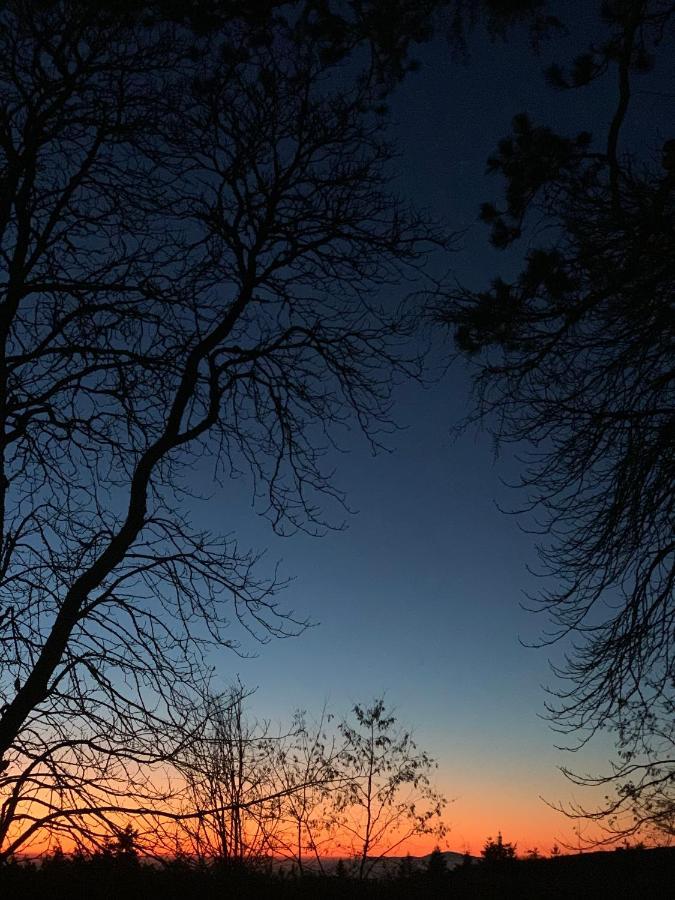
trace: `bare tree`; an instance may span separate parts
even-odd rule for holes
[[[636,77],[652,65],[654,53],[672,44],[675,5],[658,0],[603,3],[604,38],[577,58],[570,74],[555,66],[548,74],[559,89],[579,88],[610,72],[616,81],[616,106],[609,111],[606,137],[597,144],[586,131],[568,138],[518,115],[511,135],[502,140],[488,167],[506,178],[505,206],[485,204],[482,211],[496,247],[510,247],[523,233],[534,234],[521,276],[510,284],[498,278],[487,291],[455,291],[436,316],[453,327],[459,349],[475,362],[476,413],[499,441],[516,443],[525,466],[521,485],[542,536],[539,553],[550,586],[538,599],[554,623],[544,641],[573,640],[548,708],[556,728],[578,735],[581,746],[599,729],[610,726],[618,737],[620,763],[602,781],[619,784],[619,793],[603,811],[610,816],[632,808],[639,823],[669,821],[663,810],[673,807],[673,637],[675,632],[673,515],[674,453],[673,293],[675,285],[675,157],[673,140],[663,142],[661,158],[636,160],[621,144]],[[534,214],[543,229],[532,226]]]
[[[239,684],[227,695],[213,700],[210,720],[202,736],[190,744],[179,766],[185,780],[180,818],[166,832],[165,850],[178,848],[197,857],[241,864],[274,858],[292,861],[301,874],[308,869],[323,871],[323,857],[341,849],[353,856],[360,879],[368,877],[380,859],[410,839],[420,835],[444,836],[446,828],[441,817],[446,801],[429,783],[434,761],[417,747],[410,733],[397,727],[395,719],[379,699],[369,708],[355,706],[352,719],[344,719],[333,728],[334,717],[324,709],[316,721],[303,712],[296,713],[289,728],[273,734],[268,723],[251,723],[243,706],[248,695]]]
[[[354,859],[359,879],[367,878],[382,858],[417,835],[432,835],[440,840],[447,831],[442,816],[447,800],[433,788],[430,779],[435,763],[427,753],[419,750],[410,732],[399,728],[395,717],[380,697],[369,707],[354,705],[351,717],[343,720],[338,727],[346,743],[340,759],[343,784],[333,794],[333,826],[337,845],[346,848]]]
[[[170,850],[176,847],[200,859],[212,859],[240,865],[266,861],[270,857],[292,860],[303,873],[306,857],[310,857],[315,866],[322,867],[321,848],[333,838],[326,809],[331,791],[345,782],[337,766],[345,746],[326,730],[332,716],[324,710],[318,721],[310,721],[305,713],[297,712],[288,726],[273,732],[270,723],[251,720],[245,705],[251,694],[238,684],[226,694],[209,702],[210,713],[203,733],[186,748],[177,766],[186,784],[180,795],[183,817],[166,828],[164,846]]]
[[[186,782],[186,811],[197,813],[182,820],[177,833],[178,843],[184,852],[199,859],[214,860],[236,865],[251,864],[264,858],[274,850],[274,835],[280,820],[280,807],[283,794],[276,781],[274,761],[284,736],[271,736],[269,723],[249,722],[245,708],[245,701],[250,694],[238,683],[226,695],[211,700],[208,721],[204,733],[187,747],[179,765]]]
[[[332,802],[333,792],[345,786],[343,755],[346,748],[343,739],[330,728],[334,717],[324,706],[318,719],[313,720],[303,711],[298,711],[293,718],[291,743],[279,748],[275,763],[279,787],[284,796],[280,818],[280,827],[276,835],[275,850],[277,855],[293,861],[301,875],[304,871],[306,862],[310,858],[314,867],[323,872],[323,850],[329,855],[334,849]]]
[[[600,826],[600,839],[595,834],[586,844],[612,844],[637,836],[658,842],[669,841],[675,836],[675,803],[673,797],[673,767],[675,763],[675,706],[670,696],[663,695],[646,705],[641,698],[631,703],[619,722],[617,759],[612,761],[610,771],[601,774],[583,773],[566,768],[562,771],[574,784],[596,788],[613,789],[602,804],[594,808],[582,803],[554,806],[570,818],[595,822]]]
[[[279,532],[323,529],[321,498],[343,499],[331,477],[328,450],[340,429],[355,421],[374,444],[388,416],[392,374],[417,371],[401,352],[409,322],[375,303],[374,292],[398,283],[421,264],[429,232],[386,191],[387,149],[367,78],[330,87],[331,66],[315,43],[280,26],[266,41],[252,40],[245,24],[199,39],[170,23],[140,29],[133,19],[99,15],[89,3],[57,2],[37,5],[13,0],[0,12],[0,170],[3,188],[0,210],[0,712],[0,855],[19,849],[41,828],[87,827],[88,815],[144,805],[128,785],[125,803],[115,786],[151,765],[170,763],[191,735],[187,725],[208,678],[202,656],[210,646],[237,647],[229,627],[233,618],[257,638],[295,633],[304,626],[277,606],[278,578],[258,575],[257,554],[240,550],[233,535],[204,532],[190,522],[191,472],[198,460],[210,460],[217,480],[247,474],[258,509]]]

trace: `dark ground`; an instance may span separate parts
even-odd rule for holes
[[[192,897],[207,900],[270,898],[274,900],[322,900],[416,900],[420,898],[464,898],[554,900],[561,898],[609,898],[613,900],[664,900],[675,895],[675,847],[582,854],[551,859],[506,861],[492,866],[484,863],[461,866],[450,872],[423,873],[360,883],[346,876],[307,876],[303,878],[213,865],[198,867],[179,862],[159,866],[142,864],[133,859],[117,859],[101,856],[84,859],[57,858],[40,865],[22,862],[9,863],[0,868],[0,898],[62,900],[188,900]]]

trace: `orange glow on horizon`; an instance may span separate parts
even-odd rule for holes
[[[518,855],[523,856],[535,847],[542,856],[548,856],[556,844],[566,853],[582,848],[593,835],[590,824],[583,823],[577,832],[575,824],[537,798],[528,797],[519,783],[501,784],[496,774],[492,779],[485,778],[477,787],[465,782],[463,792],[448,805],[444,818],[447,828],[447,835],[440,841],[434,836],[422,834],[410,837],[383,855],[423,857],[439,845],[440,849],[478,856],[489,838],[496,838],[500,831],[504,841],[514,844]],[[37,835],[18,850],[18,856],[35,857],[60,847],[64,853],[72,853],[78,845],[65,829],[50,836]],[[141,848],[154,833],[149,819],[129,813],[108,816],[122,830],[128,823],[138,831]],[[162,847],[156,846],[158,856],[172,856],[171,846],[190,852],[188,840],[179,838],[180,829],[166,820],[165,839]],[[320,844],[320,856],[327,858],[347,858],[349,842],[345,833]],[[546,788],[552,797],[560,785],[552,783]],[[101,836],[105,831],[99,820],[95,831]],[[452,799],[452,790],[441,784],[444,793]],[[289,854],[271,852],[274,857],[288,858]],[[277,831],[277,837],[284,839],[285,831]],[[305,849],[305,858],[311,858],[312,851]],[[295,841],[288,839],[287,843],[292,846]]]
[[[502,825],[476,821],[470,824],[466,822],[456,822],[450,826],[447,836],[441,841],[430,835],[413,836],[384,856],[400,857],[408,855],[414,857],[424,857],[438,847],[443,851],[449,850],[458,853],[468,853],[478,857],[488,838],[497,838],[498,831],[502,834],[504,841],[515,844],[518,856],[525,856],[527,851],[536,848],[542,856],[549,856],[554,845],[558,845],[563,853],[574,852],[576,840],[573,830],[569,827],[565,836],[561,830],[552,834],[549,829],[537,830],[531,822],[530,827],[517,819]],[[24,852],[19,851],[18,857],[34,858],[53,851],[58,846],[67,855],[77,850],[77,843],[64,832],[57,839],[53,837],[31,842]],[[347,842],[343,839],[341,847],[327,844],[321,850],[320,857],[328,859],[346,858],[349,854],[344,849]],[[142,821],[135,822],[133,817],[125,816],[120,819],[120,830],[129,823],[140,832],[142,840],[144,830]],[[170,858],[175,855],[167,848],[157,850],[156,856]],[[277,859],[285,859],[289,857],[278,852],[270,854]],[[588,831],[582,829],[582,837],[589,838]],[[562,839],[571,849],[567,849],[559,843]],[[312,853],[306,852],[305,858],[310,860]],[[188,856],[189,848],[185,845],[184,850]]]

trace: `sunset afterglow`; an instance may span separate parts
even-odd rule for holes
[[[505,900],[658,898],[675,883],[675,562],[674,345],[675,249],[675,0],[198,0],[7,0],[0,4],[0,898],[66,900]]]

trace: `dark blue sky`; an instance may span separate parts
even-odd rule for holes
[[[471,432],[454,441],[449,431],[467,413],[469,381],[462,365],[457,363],[433,388],[405,385],[397,393],[395,419],[404,428],[389,439],[392,452],[374,457],[356,432],[343,439],[351,452],[336,458],[337,480],[355,511],[346,530],[315,539],[303,536],[277,539],[265,521],[252,515],[248,490],[243,483],[216,492],[198,513],[215,529],[235,532],[243,545],[267,548],[269,563],[281,559],[283,573],[296,578],[280,600],[320,624],[300,637],[259,647],[256,659],[220,658],[217,665],[224,684],[238,672],[245,684],[260,687],[253,704],[256,714],[280,721],[299,706],[317,712],[325,700],[338,711],[385,691],[404,723],[414,725],[421,743],[440,760],[439,782],[456,803],[450,809],[450,847],[478,851],[482,839],[500,829],[523,849],[536,843],[548,851],[555,835],[570,837],[571,825],[544,806],[538,795],[567,800],[574,794],[555,767],[570,760],[554,747],[555,737],[540,718],[545,698],[540,684],[549,680],[546,652],[523,648],[518,638],[535,639],[546,622],[520,609],[523,591],[537,588],[525,565],[534,563],[533,538],[519,530],[517,520],[499,512],[496,504],[517,505],[518,498],[500,482],[514,478],[518,466],[509,456],[495,460],[488,436]],[[593,27],[592,3],[558,4],[571,10],[572,33],[543,45],[539,59],[531,51],[524,31],[492,44],[480,30],[470,38],[468,62],[455,61],[442,39],[419,51],[422,69],[399,86],[392,101],[394,139],[401,150],[395,187],[453,231],[467,230],[452,254],[431,264],[436,274],[450,267],[458,279],[474,288],[515,269],[522,246],[508,257],[490,250],[485,227],[475,222],[480,201],[499,198],[499,181],[485,177],[485,160],[518,111],[570,133],[588,129],[603,140],[615,95],[611,78],[583,92],[557,93],[545,87],[541,71],[546,62],[568,59]],[[625,137],[636,153],[658,156],[670,119],[667,100],[652,88],[675,96],[672,68],[666,72],[667,51],[655,73],[638,86]],[[580,768],[602,767],[611,746],[609,738],[584,755]]]

